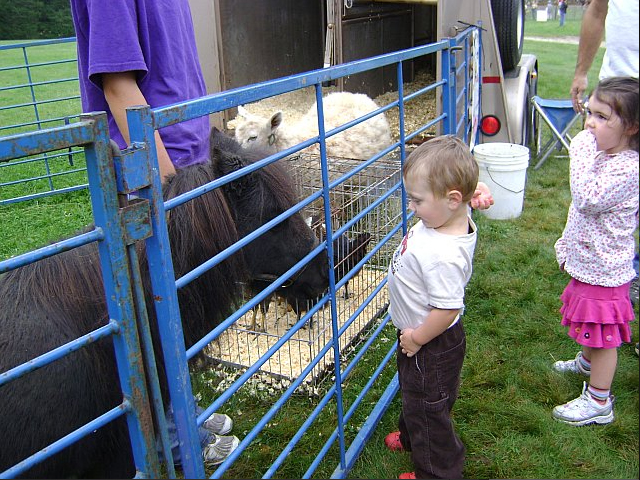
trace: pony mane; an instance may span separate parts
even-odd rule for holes
[[[287,169],[283,162],[287,161],[282,159],[269,165],[262,169],[263,181],[265,187],[270,189],[277,204],[280,209],[285,210],[298,202],[298,198],[295,187]]]
[[[298,202],[296,189],[287,167],[285,158],[267,165],[224,187],[234,199],[234,201],[250,202],[252,212],[260,212],[276,210],[285,211]],[[211,145],[211,155],[214,166],[215,175],[219,177],[265,158],[273,153],[259,145],[244,148],[233,139],[214,127],[211,133],[210,141]],[[261,222],[271,220],[267,218],[260,218]],[[254,214],[247,211],[245,217]],[[243,222],[243,218],[238,218],[238,222]],[[238,212],[238,208],[233,209]]]
[[[168,216],[167,225],[171,245],[173,265],[176,278],[183,276],[221,251],[238,241],[239,237],[229,206],[221,189],[214,189],[171,210]],[[190,346],[230,314],[236,306],[241,296],[241,283],[248,275],[243,255],[241,251],[234,254],[178,291],[178,295],[186,345]],[[182,168],[165,183],[163,190],[163,196],[166,201],[216,179],[210,162]]]
[[[70,252],[64,252],[53,257],[46,258],[31,264],[6,273],[0,277],[0,298],[13,300],[3,302],[3,317],[8,318],[28,317],[24,312],[26,304],[38,310],[49,312],[64,312],[66,316],[76,318],[79,322],[71,327],[58,315],[49,315],[50,319],[60,331],[73,335],[77,333],[82,334],[107,323],[108,319],[106,308],[106,302],[102,285],[101,268],[96,244],[89,244],[77,248]]]

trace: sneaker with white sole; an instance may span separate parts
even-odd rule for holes
[[[585,370],[580,361],[582,357],[582,351],[579,351],[574,359],[565,361],[556,361],[553,365],[553,369],[558,372],[564,373],[569,372],[590,376],[590,370]]]
[[[203,450],[203,459],[206,464],[216,465],[221,463],[239,446],[239,439],[235,436],[224,436],[212,434],[212,442],[205,446]]]
[[[599,424],[607,424],[613,422],[614,418],[613,407],[614,401],[614,397],[610,396],[604,405],[600,404],[593,399],[587,390],[588,384],[584,382],[582,394],[577,398],[567,403],[555,407],[552,412],[553,418],[557,420],[573,426],[582,426],[594,423]]]
[[[220,435],[225,435],[231,431],[233,427],[233,422],[231,418],[226,414],[214,413],[205,421],[203,425],[209,432]]]

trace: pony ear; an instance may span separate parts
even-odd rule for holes
[[[219,178],[236,171],[248,165],[239,155],[221,149],[214,145],[212,148],[212,165],[215,177]],[[254,173],[249,173],[225,185],[229,192],[238,196],[242,195],[254,182]]]
[[[210,144],[213,148],[214,145],[219,145],[222,133],[217,127],[213,126],[210,131],[209,140],[210,140]]]
[[[216,155],[213,151],[215,147],[220,151],[235,152],[239,152],[242,147],[238,144],[236,140],[232,137],[219,130],[215,125],[211,130],[210,135],[210,147],[212,154],[212,160]]]

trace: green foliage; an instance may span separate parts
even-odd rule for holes
[[[18,1],[2,0],[0,4],[0,39],[4,40],[15,39],[42,39],[67,37],[75,35],[71,17],[69,0],[22,0]]]

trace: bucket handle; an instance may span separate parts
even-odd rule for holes
[[[523,192],[526,189],[524,188],[518,191],[515,191],[508,188],[499,183],[493,178],[489,169],[488,167],[486,170],[491,179],[495,184],[512,193],[518,194]]]

